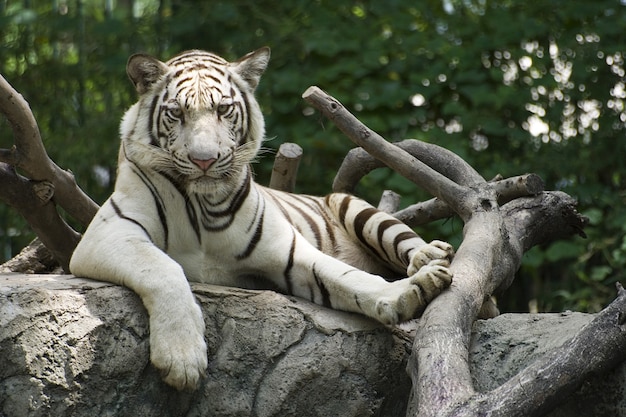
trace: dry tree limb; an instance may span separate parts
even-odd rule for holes
[[[519,197],[536,195],[544,191],[544,185],[542,180],[537,174],[524,174],[524,175],[502,179],[483,185],[492,187],[496,193],[498,205],[502,205]],[[436,220],[450,217],[454,215],[454,211],[445,203],[437,197],[429,200],[412,205],[393,213],[394,216],[408,225],[414,227]]]
[[[78,187],[72,174],[68,171],[61,169],[49,158],[43,145],[37,124],[28,104],[24,98],[0,75],[0,110],[6,117],[14,133],[15,145],[10,149],[0,149],[0,160],[19,169],[30,179],[36,181],[47,181],[54,186],[54,201],[81,224],[86,225],[90,222],[99,206]]]
[[[430,167],[461,185],[471,186],[478,184],[484,184],[484,180],[470,165],[457,155],[450,151],[437,145],[422,142],[412,139],[407,139],[393,144],[423,162]],[[372,171],[387,166],[360,147],[350,150],[344,159],[333,182],[333,191],[340,192],[353,192],[360,180]],[[505,179],[497,178],[490,182],[496,193],[499,204],[503,204],[516,198],[529,195],[535,195],[545,190],[542,179],[537,174],[526,174]],[[455,212],[441,199],[435,198],[430,200],[413,205],[394,213],[396,217],[412,227],[428,223],[435,220],[451,217]]]
[[[618,283],[618,296],[609,306],[596,316],[594,320],[578,332],[573,338],[558,349],[546,355],[533,363],[489,394],[484,396],[476,395],[475,401],[469,402],[457,416],[471,416],[484,415],[485,410],[490,410],[493,417],[525,417],[531,415],[542,415],[558,405],[558,400],[565,398],[579,388],[582,382],[594,374],[607,372],[626,359],[626,326],[625,322],[626,312],[626,290]],[[555,385],[554,381],[564,381]],[[513,401],[516,407],[510,406]],[[593,353],[588,353],[591,348]]]
[[[53,273],[58,274],[62,273],[58,262],[47,248],[37,237],[25,247],[13,258],[0,265],[0,274],[12,273],[31,274],[49,274]]]
[[[36,187],[37,183],[29,180],[16,173],[14,167],[4,163],[0,163],[0,179],[2,183],[0,190],[0,198],[19,212],[23,216],[42,242],[49,250],[65,271],[69,271],[69,259],[81,236],[76,232],[59,216],[54,203],[50,199],[41,199],[41,193],[38,194],[37,189],[41,190],[41,187]]]
[[[407,416],[473,416],[477,415],[532,416],[546,411],[582,382],[587,375],[595,370],[601,371],[611,364],[623,360],[626,347],[622,318],[626,313],[626,298],[622,294],[604,315],[614,318],[608,325],[600,324],[583,330],[571,343],[575,353],[589,344],[589,335],[604,331],[611,335],[600,341],[611,345],[602,349],[604,355],[592,364],[581,369],[575,360],[561,360],[562,366],[557,373],[548,374],[550,361],[569,352],[565,349],[548,356],[520,373],[523,380],[515,379],[488,393],[475,393],[468,363],[471,328],[483,302],[494,292],[508,287],[520,264],[523,253],[534,245],[582,233],[586,219],[575,211],[575,201],[562,192],[538,192],[543,186],[536,177],[528,176],[503,181],[499,194],[496,187],[469,172],[470,179],[457,176],[466,168],[455,158],[449,158],[436,151],[431,156],[419,155],[422,162],[429,158],[428,164],[438,173],[445,172],[454,177],[444,181],[420,164],[415,170],[400,165],[413,162],[391,145],[382,143],[380,137],[365,127],[335,99],[312,87],[302,96],[333,121],[356,143],[393,169],[412,174],[418,172],[427,178],[409,178],[446,203],[448,207],[461,216],[465,223],[463,240],[451,265],[454,278],[451,287],[430,303],[420,319],[408,369],[414,383]],[[525,404],[520,412],[520,404]]]
[[[476,184],[484,183],[483,177],[474,170],[470,165],[457,155],[450,151],[435,144],[427,143],[412,139],[408,139],[392,144],[405,151],[422,162],[458,184],[470,186]],[[354,148],[348,152],[336,174],[333,184],[333,191],[351,193],[362,178],[375,169],[387,166],[362,148]]]
[[[24,216],[35,232],[67,272],[67,265],[80,236],[64,222],[56,211],[57,204],[81,224],[87,226],[99,207],[78,187],[72,174],[60,168],[50,159],[45,150],[36,121],[26,100],[0,75],[0,112],[5,115],[13,131],[15,144],[9,149],[0,149],[0,160],[3,164],[0,174],[0,179],[3,185],[0,189],[0,199],[17,209],[20,214]],[[25,174],[28,179],[16,174],[15,168]]]
[[[467,193],[467,188],[458,184],[451,179],[431,168],[426,164],[403,150],[391,144],[379,135],[362,124],[335,99],[316,87],[309,87],[301,96],[307,101],[334,122],[336,126],[354,142],[374,157],[432,194],[439,197],[451,206],[455,206],[463,211],[458,213],[463,220],[472,213],[463,205],[453,203],[462,200]]]
[[[303,153],[302,149],[299,145],[292,143],[283,143],[279,148],[273,167],[269,187],[273,189],[290,192],[294,191],[299,164]]]
[[[401,196],[393,191],[391,190],[384,190],[378,205],[378,210],[388,213],[393,213],[397,211],[399,207],[400,203]]]
[[[522,414],[516,414],[519,398],[513,397],[497,400],[500,393],[497,389],[487,393],[475,393],[467,361],[472,323],[480,307],[482,297],[508,287],[521,263],[523,253],[534,245],[566,237],[583,227],[585,219],[574,211],[574,199],[561,192],[545,192],[533,197],[526,197],[514,200],[498,209],[478,214],[465,224],[463,241],[451,266],[454,276],[453,286],[434,301],[425,311],[420,322],[408,370],[413,381],[413,395],[409,404],[407,416],[444,416],[489,415],[539,415],[544,409],[527,408]],[[574,374],[573,379],[560,378],[549,381],[554,387],[553,397],[543,399],[554,405],[564,398],[559,395],[568,387],[583,384],[585,375],[578,374],[576,369],[562,369],[567,376]],[[541,375],[534,375],[534,379],[527,380],[523,391],[518,393],[529,397],[542,396],[544,388]],[[501,400],[502,410],[491,409],[487,406]],[[479,413],[471,414],[477,402],[485,405]]]

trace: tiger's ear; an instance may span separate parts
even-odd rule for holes
[[[247,54],[231,64],[235,72],[239,74],[250,86],[254,90],[258,84],[261,76],[267,67],[270,57],[270,47],[263,47]]]
[[[146,54],[134,54],[129,59],[127,65],[127,73],[130,79],[133,83],[137,91],[141,95],[148,91],[151,85],[158,81],[163,74],[167,72],[168,68],[166,64],[151,56]]]

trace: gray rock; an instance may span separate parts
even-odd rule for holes
[[[194,291],[203,308],[210,359],[208,374],[197,392],[179,392],[163,383],[149,361],[147,316],[137,296],[128,289],[101,282],[60,275],[1,275],[0,280],[0,415],[10,417],[35,416],[302,416],[392,416],[404,414],[410,381],[405,371],[411,341],[405,332],[389,329],[361,316],[331,311],[301,300],[293,299],[268,291],[249,291],[194,284]]]
[[[204,312],[209,353],[209,371],[196,392],[179,392],[163,383],[158,373],[149,363],[147,316],[137,296],[128,289],[105,283],[63,275],[0,275],[0,417],[47,416],[328,416],[404,416],[411,382],[405,371],[411,345],[411,327],[390,329],[361,316],[328,310],[302,300],[266,291],[251,291],[196,284],[192,286]],[[504,381],[539,355],[561,344],[592,319],[590,315],[572,313],[561,315],[503,315],[495,319],[477,322],[471,350],[471,363],[477,389],[487,390]],[[623,365],[610,375],[597,376],[550,416],[626,416],[624,387],[625,369]]]
[[[475,323],[472,345],[470,350],[472,374],[475,386],[480,391],[487,391],[500,385],[536,359],[568,342],[579,330],[593,320],[595,315],[570,312],[555,314],[504,314],[490,320],[480,320]],[[580,389],[568,398],[563,398],[562,404],[555,410],[548,414],[549,417],[609,417],[626,416],[626,365],[622,364],[608,374],[597,375],[586,381]],[[588,355],[594,355],[594,346],[589,346]]]

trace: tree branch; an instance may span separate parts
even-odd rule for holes
[[[0,110],[6,117],[13,131],[15,144],[10,150],[5,149],[0,152],[0,161],[10,164],[20,169],[31,179],[37,181],[47,181],[54,185],[54,201],[83,225],[87,225],[96,213],[99,206],[78,187],[72,174],[60,168],[49,158],[43,145],[37,124],[28,104],[24,98],[0,75]]]
[[[64,269],[69,272],[69,260],[74,249],[81,236],[73,230],[59,215],[53,202],[48,199],[42,199],[36,188],[40,183],[30,181],[16,173],[14,167],[4,163],[0,163],[0,181],[3,185],[0,189],[0,198],[21,213],[45,246],[46,246]]]
[[[587,378],[594,374],[606,372],[626,359],[626,290],[618,283],[618,296],[614,301],[567,343],[536,361],[499,387],[486,395],[477,395],[475,401],[469,402],[457,416],[468,416],[484,415],[488,411],[492,417],[524,417],[534,415],[542,415],[557,406],[560,400],[577,390]]]
[[[43,145],[36,121],[26,100],[0,75],[0,110],[6,117],[13,131],[15,143],[10,149],[0,149],[0,160],[2,164],[0,174],[3,184],[0,194],[0,199],[12,206],[22,215],[65,270],[68,271],[69,259],[79,239],[79,234],[66,224],[56,211],[56,203],[81,224],[85,226],[89,223],[99,207],[77,185],[72,174],[58,167],[48,156]],[[30,181],[16,174],[15,168],[26,174]]]
[[[470,186],[485,183],[485,179],[460,157],[452,152],[437,145],[423,142],[413,139],[407,139],[392,144],[407,152],[431,168],[460,185]],[[333,185],[333,191],[352,193],[359,182],[363,177],[375,169],[387,166],[386,164],[377,159],[362,148],[354,148],[348,152],[337,173]]]
[[[388,213],[392,213],[397,211],[399,207],[400,203],[401,196],[393,191],[391,190],[384,190],[378,205],[377,208],[379,210]]]
[[[310,87],[302,94],[303,98],[336,124],[338,128],[359,146],[379,160],[430,193],[442,199],[452,207],[460,209],[459,216],[465,220],[472,212],[467,210],[464,204],[455,204],[464,199],[467,189],[461,186],[401,149],[392,145],[379,135],[362,124],[335,99],[316,87]]]
[[[498,205],[503,205],[510,201],[520,197],[536,195],[544,190],[544,184],[540,177],[535,174],[527,174],[519,176],[513,177],[488,183],[484,186],[491,186],[496,193]],[[432,221],[453,216],[455,213],[448,205],[438,198],[434,198],[426,201],[414,204],[394,213],[395,217],[412,227],[428,223]]]
[[[473,186],[484,184],[484,178],[461,158],[452,152],[437,145],[426,143],[413,139],[407,139],[393,144],[423,162],[431,168],[451,179],[460,185]],[[333,182],[333,191],[352,193],[361,179],[372,171],[387,166],[360,147],[351,149],[344,159]],[[495,180],[489,183],[494,187],[500,205],[519,197],[538,194],[544,190],[543,180],[537,174],[526,174],[520,176]],[[436,198],[427,201],[418,203],[396,212],[394,216],[413,227],[439,219],[451,217],[455,214],[448,204]]]

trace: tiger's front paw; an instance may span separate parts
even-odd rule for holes
[[[201,378],[205,373],[208,365],[207,354],[207,349],[204,337],[204,323],[201,310],[194,301],[191,306],[175,311],[164,311],[150,319],[150,341],[151,361],[155,367],[159,369],[165,382],[179,390],[194,390]]]
[[[427,304],[451,284],[453,276],[448,268],[449,262],[445,259],[436,259],[421,268],[413,275],[407,278],[390,283],[382,292],[376,303],[376,318],[383,323],[392,325],[412,319],[425,308]]]
[[[407,269],[407,274],[409,277],[415,275],[420,269],[434,260],[438,260],[447,261],[446,267],[450,264],[454,255],[454,248],[449,243],[437,240],[433,240],[433,241],[421,247],[412,255],[410,263]]]

